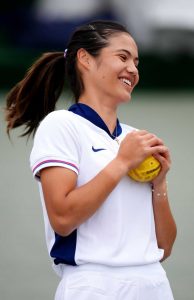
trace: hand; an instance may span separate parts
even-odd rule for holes
[[[147,130],[141,130],[137,131],[135,130],[130,133],[126,135],[120,146],[117,156],[117,159],[119,159],[121,163],[125,164],[125,166],[127,166],[128,171],[136,167],[147,157],[151,155],[155,155],[161,153],[161,154],[166,153],[167,149],[164,145],[162,140],[160,139],[155,135],[146,131]]]
[[[163,182],[164,181],[166,181],[166,177],[167,173],[169,170],[171,165],[171,161],[169,149],[167,148],[166,147],[166,151],[162,153],[157,153],[152,155],[159,161],[161,165],[161,169],[158,175],[152,182],[153,186],[157,185]]]

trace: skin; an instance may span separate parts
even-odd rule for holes
[[[41,181],[47,210],[50,222],[55,232],[63,236],[67,236],[76,228],[92,216],[103,203],[122,178],[132,169],[138,166],[147,156],[152,155],[156,157],[161,163],[161,170],[158,176],[153,181],[153,204],[157,241],[159,247],[164,249],[164,255],[163,260],[170,255],[171,251],[176,235],[176,226],[169,206],[168,197],[163,194],[167,193],[166,180],[166,175],[170,168],[171,164],[169,150],[164,144],[162,140],[155,135],[144,130],[130,132],[121,143],[117,156],[99,173],[87,183],[80,187],[76,187],[77,176],[76,173],[68,169],[57,167],[44,168],[41,172]],[[77,65],[84,84],[84,91],[78,102],[84,103],[95,109],[107,125],[110,131],[113,132],[116,123],[117,115],[117,109],[120,104],[128,102],[131,98],[131,93],[139,80],[139,76],[137,67],[138,63],[138,52],[137,47],[132,37],[125,33],[121,33],[110,36],[108,47],[101,50],[99,57],[95,58],[83,49],[79,49],[77,53]],[[124,83],[121,78],[126,78],[131,81],[131,85]],[[162,196],[156,196],[159,192]]]
[[[78,68],[82,75],[82,80],[88,84],[85,85],[85,90],[80,98],[80,102],[90,105],[93,109],[97,111],[109,128],[111,132],[114,130],[116,122],[118,105],[127,102],[131,99],[131,94],[139,79],[138,68],[137,70],[138,62],[138,52],[137,47],[133,39],[128,34],[122,33],[113,35],[109,40],[109,46],[101,50],[100,56],[96,59],[89,55],[84,49],[80,49],[77,54],[78,58]],[[131,87],[123,82],[120,78],[128,78],[132,83]]]

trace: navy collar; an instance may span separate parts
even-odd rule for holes
[[[95,125],[107,132],[109,136],[113,139],[115,139],[115,137],[117,137],[122,133],[122,129],[118,119],[117,118],[117,123],[113,133],[110,132],[107,126],[100,116],[99,116],[97,112],[87,105],[82,103],[76,103],[78,104],[73,104],[68,110],[86,119],[91,122]]]

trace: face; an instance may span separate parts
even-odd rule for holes
[[[119,104],[120,103],[129,101],[131,98],[131,94],[134,88],[139,80],[139,76],[137,67],[138,65],[138,52],[136,44],[132,37],[126,33],[120,33],[116,34],[109,38],[109,44],[106,48],[102,49],[100,54],[97,58],[93,58],[94,62],[90,71],[90,76],[91,84],[95,87],[95,92],[101,97],[107,97],[113,99],[115,103]]]

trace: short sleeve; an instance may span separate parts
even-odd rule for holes
[[[33,174],[38,180],[40,177],[40,170],[47,167],[56,166],[64,167],[72,170],[78,174],[79,172],[80,150],[79,138],[78,133],[75,126],[73,117],[73,113],[63,110],[50,113],[41,123],[35,135],[34,142],[30,157],[30,163]]]

